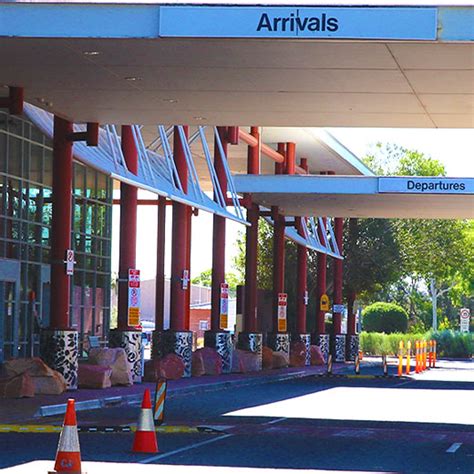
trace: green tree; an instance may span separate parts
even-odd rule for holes
[[[211,287],[212,283],[212,271],[213,270],[209,269],[204,271],[199,275],[191,280],[192,284],[198,285],[206,287]],[[235,296],[236,292],[236,286],[242,283],[239,278],[235,273],[231,272],[227,272],[225,275],[226,282],[229,286],[229,292],[231,296]]]

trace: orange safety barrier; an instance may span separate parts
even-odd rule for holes
[[[420,342],[417,340],[415,343],[415,372],[416,374],[420,373]]]
[[[400,378],[403,374],[403,351],[404,345],[403,341],[400,341],[399,344],[399,356],[398,371],[398,375]]]
[[[138,424],[135,434],[132,451],[136,453],[158,453],[158,447],[153,417],[150,392],[147,388],[144,393]]]
[[[406,367],[406,375],[409,375],[410,373],[411,355],[411,341],[408,341],[407,344],[407,348]]]

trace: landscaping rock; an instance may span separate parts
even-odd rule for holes
[[[304,343],[300,341],[291,343],[290,348],[290,361],[289,365],[292,367],[304,367],[306,360],[306,347]]]
[[[38,357],[32,358],[25,358],[13,359],[9,360],[4,363],[4,370],[8,379],[23,373],[27,371],[30,376],[41,377],[45,377],[52,376],[55,371],[45,364],[42,359]]]
[[[145,363],[144,381],[149,382],[156,382],[160,377],[168,380],[176,380],[182,378],[184,374],[185,368],[184,362],[178,355],[170,353],[160,359],[153,359]]]
[[[79,388],[84,388],[103,389],[108,388],[112,386],[111,380],[112,368],[105,366],[86,364],[80,364],[78,374],[78,382]]]
[[[319,346],[313,345],[310,346],[311,360],[311,365],[324,365],[326,362],[322,352]]]
[[[58,395],[64,393],[67,389],[67,384],[62,374],[56,371],[51,371],[53,372],[51,376],[31,377],[35,388],[35,394],[48,395]]]
[[[195,377],[201,376],[205,374],[205,371],[204,364],[201,352],[197,351],[193,353],[192,358],[192,376]]]
[[[199,353],[202,359],[205,373],[207,375],[218,375],[222,374],[222,358],[215,349],[208,347],[204,347],[195,351],[195,353]]]
[[[243,373],[244,369],[240,354],[242,351],[236,348],[233,352],[231,373]]]
[[[233,372],[244,373],[253,372],[261,370],[261,360],[259,355],[255,353],[247,351],[236,349],[233,354]]]
[[[34,397],[35,393],[35,387],[31,378],[27,371],[22,373],[14,376],[7,379],[0,379],[0,399],[5,398],[13,398]]]
[[[88,361],[87,361],[89,365],[95,365],[109,367],[112,369],[111,381],[112,385],[133,385],[132,367],[130,363],[128,362],[125,350],[122,348],[95,348],[90,350]]]
[[[263,369],[272,369],[273,367],[273,352],[271,348],[264,346],[263,345],[262,352],[262,363]]]
[[[284,368],[288,367],[288,359],[285,353],[281,352],[273,352],[272,355],[272,364],[274,369],[277,369]]]

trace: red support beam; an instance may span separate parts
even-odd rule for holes
[[[214,214],[213,219],[213,240],[212,263],[212,277],[211,300],[211,331],[220,331],[220,312],[221,284],[225,282],[225,254],[226,232],[226,218]],[[214,150],[214,165],[218,181],[220,185],[224,198],[227,194],[227,182],[224,164],[217,143],[215,139]],[[224,153],[227,157],[228,140],[227,139],[227,127],[219,127],[217,128],[222,145]],[[216,192],[213,198],[217,201]]]
[[[67,138],[73,127],[72,123],[55,115],[54,121],[53,156],[53,182],[52,205],[51,256],[51,307],[50,328],[62,330],[69,328],[69,309],[70,277],[66,274],[65,267],[66,250],[71,247],[71,218],[72,196],[72,182],[73,162],[72,143]]]
[[[254,333],[258,330],[257,317],[257,271],[258,249],[258,230],[259,210],[258,205],[252,203],[247,210],[247,219],[251,225],[246,228],[246,258],[245,262],[246,266],[245,271],[245,302],[243,328],[245,332]],[[260,170],[260,146],[248,146],[248,155],[247,170],[248,174],[259,174]],[[260,143],[260,135],[257,127],[251,127],[251,134],[258,144]]]
[[[316,323],[316,330],[318,334],[325,334],[325,315],[326,311],[320,310],[321,296],[326,293],[327,258],[327,254],[319,253],[317,255],[317,276],[316,299],[316,316],[317,314]],[[322,218],[323,223],[324,227],[322,230],[318,224],[318,235],[321,242],[324,242],[324,234],[326,231],[326,218]]]
[[[356,328],[356,314],[354,310],[354,306],[357,294],[353,290],[348,292],[347,296],[348,322],[347,333],[350,335],[354,335],[357,333]],[[349,234],[352,236],[356,236],[358,233],[358,218],[350,218],[349,221]]]
[[[174,331],[182,331],[187,329],[187,317],[188,311],[186,307],[188,302],[189,282],[182,281],[186,270],[189,277],[188,256],[189,239],[188,222],[190,219],[189,207],[179,202],[173,202],[172,243],[171,279],[170,300],[170,329]],[[187,179],[188,173],[184,150],[182,146],[177,126],[175,127],[174,134],[174,159],[176,167],[184,192],[187,192]],[[188,136],[188,126],[184,127],[186,136]],[[186,283],[187,283],[187,289],[184,288]]]
[[[333,259],[334,263],[333,296],[333,304],[338,305],[342,305],[343,301],[343,261],[340,259]],[[335,218],[335,238],[339,249],[342,254],[343,228],[343,218],[337,217],[339,218]],[[333,312],[333,318],[334,334],[341,334],[342,330],[342,316],[341,312]]]
[[[24,95],[24,88],[20,87],[9,86],[9,93],[8,97],[0,97],[0,108],[6,108],[9,110],[9,114],[14,115],[20,115],[23,113]]]
[[[165,247],[166,225],[166,199],[164,196],[160,196],[158,200],[157,238],[157,260],[156,277],[155,300],[155,331],[164,331],[164,304],[165,282]]]
[[[136,268],[136,242],[137,220],[137,187],[126,184],[121,182],[120,187],[121,192],[120,221],[119,271],[118,298],[118,330],[129,330],[134,328],[128,325],[128,270]],[[138,168],[138,154],[131,125],[123,125],[121,129],[121,147],[128,170],[133,174],[137,174]]]

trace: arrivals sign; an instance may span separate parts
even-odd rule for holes
[[[414,177],[382,177],[378,179],[378,191],[381,193],[396,193],[419,194],[474,194],[474,178],[452,178],[438,177],[434,178]]]
[[[227,7],[197,6],[165,6],[160,9],[160,19],[159,36],[164,37],[272,38],[303,38],[357,39],[418,40],[435,40],[437,36],[437,8],[353,7],[254,7],[232,6]]]
[[[278,331],[281,332],[286,332],[287,330],[287,294],[285,293],[278,293]]]
[[[470,330],[470,309],[468,308],[462,308],[460,311],[460,331],[463,332],[469,332]]]
[[[228,329],[228,309],[229,291],[229,287],[227,283],[222,283],[220,287],[220,314],[219,325],[220,329]]]
[[[140,270],[134,269],[129,269],[128,276],[128,326],[140,326],[140,303],[141,299],[140,278]]]

